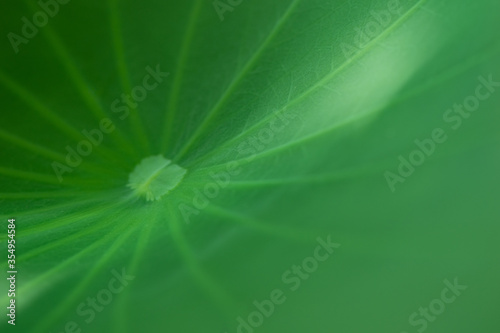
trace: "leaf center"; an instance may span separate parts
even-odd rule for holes
[[[145,197],[147,201],[151,201],[160,200],[160,198],[178,186],[186,174],[187,170],[175,164],[172,164],[172,161],[167,159],[160,155],[144,158],[129,175],[129,182],[127,186],[135,191],[136,194],[142,197]]]

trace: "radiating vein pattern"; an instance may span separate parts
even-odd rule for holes
[[[383,318],[405,318],[424,290],[384,294],[384,311],[377,311],[380,290],[399,290],[411,274],[416,285],[433,285],[445,275],[460,272],[477,285],[494,285],[500,276],[491,270],[489,253],[499,253],[496,229],[499,156],[494,147],[498,142],[500,69],[497,62],[500,44],[490,31],[498,31],[500,4],[483,0],[458,5],[451,0],[373,1],[366,3],[346,0],[162,1],[137,2],[120,0],[68,2],[27,0],[5,8],[4,24],[21,35],[22,50],[17,54],[1,53],[0,93],[7,111],[0,113],[0,220],[16,219],[16,263],[20,272],[17,292],[19,331],[32,333],[69,331],[96,332],[271,332],[320,331],[326,327],[335,332],[392,332],[405,329]],[[124,94],[132,95],[134,79],[143,76],[142,69],[160,67],[172,74],[140,104],[123,101],[130,113],[126,122],[111,101]],[[460,323],[446,320],[463,317],[483,302],[485,323],[492,300],[468,303],[462,299],[438,324],[446,331],[455,331]],[[343,243],[339,260],[318,261],[317,254],[329,251],[316,245],[319,236]],[[402,190],[393,195],[382,177],[385,171],[398,169]],[[469,113],[478,77],[490,78],[488,84],[475,90],[489,95]],[[362,321],[352,321],[362,311],[382,319],[367,328]],[[481,250],[479,262],[461,243],[462,238]],[[90,128],[105,119],[115,126],[109,133]],[[446,133],[446,143],[429,143],[436,128]],[[13,235],[1,232],[0,247],[9,248]],[[54,170],[54,163],[67,169],[62,180]],[[373,279],[366,289],[361,282],[367,270]],[[126,287],[108,289],[128,277]],[[11,302],[5,293],[0,296],[1,305]],[[322,318],[325,309],[340,316]],[[487,274],[468,274],[467,267]],[[493,331],[484,325],[475,328],[482,332]],[[346,44],[357,50],[345,55]],[[419,165],[412,162],[420,154],[424,157]],[[276,303],[280,291],[284,300]],[[348,304],[356,304],[356,314]]]

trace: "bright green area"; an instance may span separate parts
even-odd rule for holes
[[[0,304],[7,307],[7,218],[16,218],[17,316],[16,328],[8,326],[3,312],[0,330],[26,333],[61,332],[74,321],[83,332],[131,332],[237,333],[238,317],[258,321],[257,306],[264,315],[256,333],[296,332],[301,333],[418,332],[461,333],[498,331],[500,302],[499,232],[500,106],[500,3],[496,0],[457,1],[447,0],[372,1],[337,0],[246,0],[224,12],[222,22],[212,1],[73,0],[59,7],[59,12],[14,52],[7,34],[22,34],[23,16],[30,20],[40,8],[36,1],[12,1],[0,11],[0,88],[0,195],[1,247]],[[131,280],[121,289],[111,282],[124,270]],[[337,249],[317,248],[330,237]],[[449,290],[455,279],[466,290]],[[431,310],[426,318],[418,308],[431,306]],[[275,300],[273,314],[267,300]],[[96,308],[86,303],[96,298]]]
[[[156,156],[153,156],[143,159],[129,176],[129,182],[127,186],[134,190],[137,195],[140,196],[145,197],[147,201],[159,200],[163,196],[175,188],[182,180],[187,171],[177,165],[171,163],[171,161],[164,158],[160,155]]]

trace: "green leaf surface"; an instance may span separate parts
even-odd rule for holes
[[[499,254],[500,82],[500,2],[492,0],[458,1],[444,0],[319,0],[185,1],[73,0],[66,3],[24,0],[7,4],[0,15],[0,99],[4,107],[0,115],[0,246],[3,252],[0,299],[5,312],[8,305],[8,219],[16,218],[16,327],[2,313],[1,331],[32,332],[258,332],[495,332],[499,326]],[[442,290],[457,280],[468,288],[455,294],[454,301],[442,303]],[[418,312],[420,307],[430,307],[432,320]]]

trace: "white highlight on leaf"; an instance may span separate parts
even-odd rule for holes
[[[129,182],[127,186],[134,190],[140,196],[144,196],[148,202],[158,200],[164,195],[168,193],[176,187],[182,180],[186,174],[187,170],[175,164],[172,164],[172,161],[167,159],[160,155],[144,158],[129,175]]]

